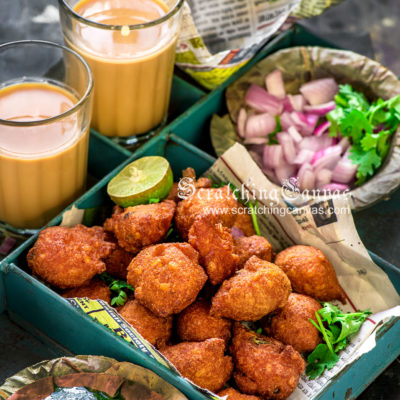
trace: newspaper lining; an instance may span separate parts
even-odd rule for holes
[[[183,12],[183,24],[178,42],[176,60],[177,65],[208,89],[212,89],[222,83],[242,66],[248,62],[256,53],[282,26],[290,15],[300,18],[309,17],[320,14],[326,8],[343,0],[188,0],[188,4],[185,4]]]

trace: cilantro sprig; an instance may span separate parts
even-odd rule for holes
[[[126,281],[115,279],[105,272],[99,274],[99,278],[108,285],[111,291],[115,292],[115,296],[111,300],[111,306],[123,306],[125,303],[128,297],[127,291],[131,291],[134,292],[134,288],[129,284]]]
[[[322,334],[324,343],[319,344],[307,358],[308,364],[306,368],[306,374],[310,379],[314,379],[323,374],[325,369],[330,370],[335,366],[339,359],[338,353],[346,347],[348,343],[348,337],[358,332],[364,322],[371,313],[369,310],[352,313],[346,313],[342,311],[336,306],[329,303],[323,303],[323,307],[315,313],[317,322],[311,319],[309,320],[319,331]]]
[[[390,147],[390,136],[395,132],[399,125],[400,121],[400,95],[386,101],[379,99],[371,104],[363,94],[354,90],[351,85],[339,85],[339,92],[335,97],[336,108],[327,114],[327,119],[331,122],[330,131],[330,136],[335,137],[340,133],[342,137],[348,137],[352,145],[349,157],[353,164],[358,165],[356,186],[361,185],[373,176],[382,163],[389,151]]]

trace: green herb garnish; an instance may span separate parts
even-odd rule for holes
[[[390,147],[390,136],[395,132],[399,125],[400,121],[400,95],[386,101],[379,99],[371,104],[364,95],[354,90],[351,85],[339,85],[339,92],[335,97],[336,108],[327,114],[327,119],[331,122],[330,131],[330,136],[337,137],[339,131],[342,137],[348,137],[352,146],[350,152],[349,158],[354,164],[358,165],[356,186],[358,186],[364,183],[369,177],[373,176],[382,163],[389,151]]]
[[[326,369],[330,370],[335,366],[339,359],[338,353],[346,347],[348,343],[347,337],[358,332],[364,322],[371,313],[369,310],[352,313],[346,313],[342,311],[336,306],[329,303],[323,303],[323,308],[319,310],[315,313],[318,324],[310,318],[310,322],[321,332],[325,343],[320,343],[307,358],[308,364],[306,370],[306,374],[310,379],[314,379],[323,374]]]
[[[129,290],[134,292],[134,288],[129,284],[126,281],[115,279],[105,272],[99,275],[99,278],[108,285],[111,291],[115,292],[116,296],[111,299],[111,306],[123,306],[128,298],[127,291]]]

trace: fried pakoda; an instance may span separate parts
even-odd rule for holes
[[[160,349],[164,356],[175,366],[182,376],[187,378],[197,385],[214,392],[220,390],[230,378],[232,374],[233,368],[232,357],[224,355],[225,347],[225,343],[223,339],[208,339],[202,342],[183,342],[173,346]]]
[[[265,329],[267,333],[276,339],[286,344],[291,346],[300,353],[313,351],[317,345],[321,342],[321,338],[319,332],[316,328],[309,320],[312,319],[318,324],[315,314],[321,307],[320,303],[308,296],[292,293],[289,297],[287,304],[276,315],[272,317],[270,323]]]
[[[222,318],[214,317],[210,315],[210,309],[211,305],[205,300],[199,299],[184,310],[179,315],[177,322],[177,331],[179,338],[183,341],[195,342],[202,341],[211,338],[218,338],[222,339],[226,342],[228,342],[231,336],[232,321]]]
[[[242,267],[246,262],[249,259],[253,256],[256,256],[261,259],[266,261],[271,262],[272,258],[272,247],[268,241],[268,240],[261,236],[254,235],[249,237],[240,237],[235,240],[235,252],[240,256],[239,265]]]
[[[119,309],[119,314],[141,334],[145,339],[158,348],[160,347],[164,347],[171,337],[172,329],[172,317],[162,318],[155,315],[149,310],[143,306],[136,300],[128,300],[124,306]]]
[[[235,364],[234,378],[237,385],[242,392],[249,394],[255,394],[267,399],[284,400],[294,391],[298,383],[300,376],[305,368],[305,363],[300,354],[290,346],[285,345],[274,339],[249,330],[239,323],[235,323],[231,351]]]
[[[200,258],[200,263],[205,269],[210,281],[212,285],[217,285],[221,283],[227,278],[231,276],[237,269],[239,258],[234,252],[234,241],[229,229],[222,226],[222,224],[216,222],[216,216],[198,216],[192,225],[189,232],[189,243],[199,252]]]
[[[127,280],[135,289],[135,298],[159,317],[166,317],[172,314],[179,313],[189,305],[194,302],[199,292],[207,280],[207,277],[203,269],[198,263],[199,256],[197,252],[193,247],[186,243],[167,243],[165,244],[153,245],[141,251],[132,261],[128,268],[128,275]]]
[[[103,260],[111,253],[115,245],[104,240],[105,235],[103,229],[99,227],[88,228],[82,225],[78,225],[72,228],[56,226],[44,229],[40,234],[35,244],[28,253],[27,258],[28,265],[34,273],[41,277],[43,280],[61,289],[74,288],[87,285],[94,276],[105,271],[106,267]]]
[[[87,285],[76,288],[69,289],[65,291],[60,295],[65,298],[76,298],[74,297],[81,298],[86,297],[90,299],[96,300],[100,299],[110,304],[111,298],[111,290],[104,282],[97,278],[93,278]]]
[[[340,300],[344,305],[346,302],[345,294],[338,281],[334,268],[322,251],[312,246],[297,245],[288,248],[279,253],[276,257],[275,264],[282,268],[289,278],[294,291],[299,293],[304,294],[321,301]]]
[[[177,207],[175,219],[176,226],[181,236],[184,240],[188,239],[189,230],[196,218],[201,215],[206,216],[215,215],[217,223],[221,223],[225,227],[231,228],[234,224],[237,218],[237,210],[241,206],[228,186],[218,188],[200,188],[187,198],[179,202]]]
[[[273,264],[253,256],[246,263],[243,269],[239,270],[236,275],[224,282],[212,300],[211,315],[224,317],[239,321],[256,321],[273,311],[284,306],[291,291],[291,287],[289,279],[280,268]]]
[[[160,203],[141,205],[126,208],[123,212],[121,208],[117,207],[112,217],[106,220],[104,226],[105,230],[114,233],[119,245],[125,250],[134,254],[138,253],[143,247],[154,244],[160,241],[164,238],[168,231],[175,212],[175,201],[167,200]]]
[[[115,237],[111,233],[107,232],[106,239],[108,241],[115,244],[115,249],[111,253],[105,260],[106,266],[106,272],[110,275],[121,280],[126,280],[127,274],[127,268],[134,256],[133,254],[128,252],[119,246],[117,241]]]
[[[227,396],[226,400],[260,400],[260,397],[252,395],[248,395],[240,393],[240,392],[235,389],[231,388],[227,388],[217,393],[219,397],[223,397]]]

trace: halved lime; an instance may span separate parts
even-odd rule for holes
[[[113,201],[124,208],[141,204],[148,204],[151,199],[157,199],[161,200],[168,196],[173,184],[173,174],[169,163],[165,158],[158,156],[150,156],[138,159],[128,165],[115,176],[109,183],[107,189],[108,194]]]

